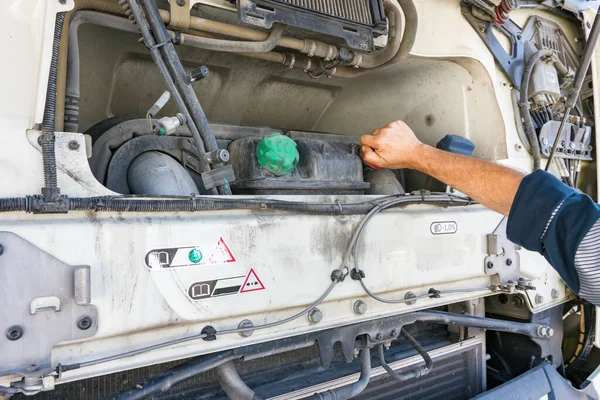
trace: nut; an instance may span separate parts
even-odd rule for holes
[[[512,259],[508,258],[507,260],[506,258],[506,264],[507,266],[511,266],[513,262]]]
[[[364,301],[360,300],[358,300],[354,302],[353,307],[353,312],[358,315],[361,315],[366,313],[367,309],[367,305]]]
[[[323,317],[322,312],[317,308],[315,308],[309,312],[307,316],[309,321],[311,324],[315,324],[319,323],[322,319]]]
[[[536,294],[535,299],[535,303],[538,304],[542,304],[544,301],[544,297],[540,294]]]
[[[551,327],[547,326],[539,326],[537,330],[538,335],[542,337],[545,337],[549,338],[553,336],[554,335],[554,331]]]

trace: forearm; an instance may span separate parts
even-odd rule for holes
[[[420,171],[437,179],[461,191],[483,205],[508,217],[516,193],[524,175],[518,171],[487,161],[446,152],[426,145],[422,145],[409,168]]]

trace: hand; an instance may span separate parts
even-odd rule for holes
[[[408,168],[414,168],[415,162],[419,160],[420,149],[423,145],[416,137],[412,130],[402,121],[394,121],[383,128],[375,130],[370,134],[361,137],[361,156],[366,163],[379,168],[395,169]]]

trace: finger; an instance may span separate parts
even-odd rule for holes
[[[365,146],[367,146],[371,148],[377,148],[377,144],[378,140],[375,136],[371,135],[362,135],[360,139],[361,143]]]
[[[380,165],[382,161],[381,159],[373,149],[365,146],[362,146],[366,148],[365,149],[362,153],[362,157],[365,162],[373,166],[380,167]]]

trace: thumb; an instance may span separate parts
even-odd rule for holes
[[[362,146],[361,151],[362,159],[363,159],[365,163],[369,164],[372,166],[381,167],[382,163],[383,160],[381,158],[371,147],[367,146]]]

